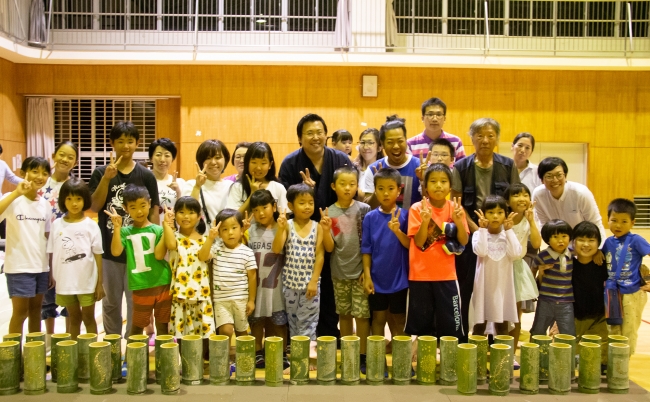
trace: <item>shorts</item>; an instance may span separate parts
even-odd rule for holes
[[[56,294],[56,303],[61,306],[70,306],[78,304],[82,307],[92,306],[96,301],[94,292],[89,294],[69,295],[64,295]]]
[[[259,317],[249,316],[248,319],[249,323],[251,326],[264,321],[265,319],[269,319],[273,325],[281,326],[286,325],[288,321],[287,316],[285,311],[277,311],[272,313],[271,317]]]
[[[365,293],[363,287],[357,279],[337,279],[333,278],[333,283],[336,309],[336,313],[340,315],[350,315],[356,318],[370,318],[370,311],[368,301],[368,297]]]
[[[369,306],[371,311],[382,311],[389,310],[393,314],[405,314],[407,309],[407,302],[408,288],[392,293],[375,293],[368,296]]]
[[[217,328],[223,325],[229,324],[233,324],[236,332],[243,332],[248,330],[249,326],[246,314],[246,307],[248,300],[246,299],[234,300],[214,301],[215,320]]]
[[[9,297],[15,297],[32,298],[37,295],[46,293],[49,286],[49,272],[43,272],[39,273],[6,273],[7,286]]]
[[[60,315],[56,308],[60,307],[56,304],[56,295],[55,288],[51,288],[46,291],[43,298],[41,309],[41,319],[46,320],[50,318],[56,318]]]
[[[132,290],[133,312],[132,325],[141,328],[147,327],[151,322],[151,314],[153,312],[156,323],[166,324],[170,322],[171,308],[171,303],[172,299],[169,291],[171,285],[163,285],[146,289]]]

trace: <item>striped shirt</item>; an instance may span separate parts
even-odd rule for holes
[[[418,158],[421,152],[423,157],[427,156],[429,149],[429,145],[434,141],[426,135],[424,131],[423,132],[407,140],[407,145],[410,152],[414,157]],[[442,132],[439,138],[447,139],[455,148],[455,161],[458,161],[466,156],[463,144],[460,138],[452,134],[442,131]]]
[[[539,290],[539,298],[554,303],[556,302],[569,303],[574,303],[574,297],[572,283],[573,260],[570,256],[566,258],[566,263],[565,270],[561,270],[560,256],[554,259],[548,249],[539,253],[533,265],[539,265],[552,264],[553,267],[544,271]]]
[[[216,241],[212,247],[211,251],[213,258],[213,274],[214,302],[218,301],[248,299],[248,281],[247,270],[258,269],[254,253],[248,246],[240,245],[234,249],[230,249],[224,245],[221,241]]]

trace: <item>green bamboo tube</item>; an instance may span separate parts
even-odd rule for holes
[[[71,340],[71,335],[68,333],[62,333],[60,334],[52,334],[51,339],[51,380],[56,383],[58,380],[58,360],[57,358],[58,350],[56,346],[58,342],[69,340]]]
[[[412,375],[412,360],[411,356],[412,348],[411,336],[394,336],[392,339],[392,379],[394,384],[399,385],[406,385],[410,384]]]
[[[532,343],[536,343],[540,346],[539,353],[539,361],[540,365],[539,370],[539,381],[541,385],[547,382],[549,377],[549,346],[553,339],[549,336],[543,335],[533,335],[532,338]]]
[[[255,381],[255,337],[248,335],[236,337],[236,369],[235,374],[236,384],[242,386],[253,385]]]
[[[45,341],[32,341],[25,343],[23,352],[24,362],[24,393],[27,395],[39,395],[45,393],[46,389],[46,358]]]
[[[488,341],[487,337],[479,335],[469,335],[469,343],[477,345],[477,384],[480,385],[484,384],[487,380],[487,369]]]
[[[554,337],[554,342],[559,343],[563,343],[571,345],[572,348],[571,353],[572,358],[571,361],[570,373],[571,375],[571,382],[575,382],[576,380],[575,361],[575,357],[577,353],[577,346],[576,337],[568,334],[556,334]]]
[[[21,357],[20,350],[20,342],[16,341],[5,341],[0,343],[0,395],[11,395],[19,392],[20,382],[20,361]]]
[[[161,361],[160,382],[162,394],[167,395],[174,395],[179,393],[181,380],[180,378],[179,345],[171,341],[171,343],[165,343],[160,346],[159,356]]]
[[[520,392],[523,394],[538,394],[539,388],[539,373],[540,365],[539,361],[540,357],[540,345],[533,343],[521,343],[520,346],[521,359],[520,366]]]
[[[608,347],[607,382],[608,386],[608,390],[610,393],[621,394],[629,393],[629,357],[630,359],[629,345],[622,343],[610,343]]]
[[[284,347],[282,338],[274,336],[272,337],[266,337],[264,342],[265,356],[265,385],[272,387],[283,386],[283,351]]]
[[[418,336],[417,353],[417,360],[416,375],[417,383],[423,385],[433,385],[436,383],[437,349],[437,338],[433,336]]]
[[[127,344],[126,350],[127,372],[127,377],[126,381],[127,385],[127,393],[131,395],[143,394],[147,389],[147,383],[148,375],[147,371],[148,349],[148,345],[143,342],[131,342]]]
[[[85,334],[81,334],[77,337],[78,347],[78,379],[80,383],[88,383],[90,378],[89,363],[89,344],[97,341],[97,334],[89,333]]]
[[[19,371],[20,375],[20,379],[22,382],[23,378],[23,374],[24,368],[23,370],[24,363],[22,353],[23,344],[22,333],[11,333],[4,335],[2,339],[3,342],[10,341],[19,341],[20,365]]]
[[[209,339],[209,372],[210,383],[213,385],[224,385],[229,383],[230,379],[230,363],[229,359],[230,343],[230,338],[225,335],[211,335]]]
[[[456,385],[457,380],[456,367],[456,359],[458,340],[456,337],[448,336],[440,337],[440,378],[439,383],[442,385]]]
[[[494,338],[494,343],[501,344],[506,344],[511,347],[509,355],[510,355],[510,382],[512,383],[514,379],[514,360],[515,350],[514,341],[514,337],[507,335],[495,335]]]
[[[607,360],[607,343],[603,342],[602,338],[598,335],[587,334],[582,336],[581,337],[578,342],[577,349],[577,354],[580,355],[580,342],[586,342],[595,343],[601,346],[601,364],[606,364]]]
[[[144,334],[137,334],[135,335],[130,335],[127,339],[127,345],[134,342],[143,343],[147,345],[146,349],[147,353],[146,366],[146,373],[148,379],[150,372],[150,364],[148,356],[149,351],[148,347],[149,340],[149,336]],[[125,355],[125,361],[127,361],[127,368],[128,366],[128,360]],[[127,372],[128,374],[128,369]]]
[[[90,364],[89,368],[90,380],[90,392],[94,395],[100,395],[112,393],[112,359],[111,344],[110,342],[102,341],[89,344],[89,360]]]
[[[601,361],[601,349],[600,344],[582,341],[584,342],[580,342],[579,367],[578,388],[580,392],[590,394],[598,393],[600,389],[601,377],[600,365]]]
[[[370,385],[378,385],[383,384],[384,380],[385,366],[386,359],[385,354],[385,339],[383,336],[375,335],[367,337],[366,373],[366,383]]]
[[[341,383],[345,385],[355,385],[360,383],[360,338],[357,336],[345,336],[341,338]]]
[[[629,338],[625,336],[619,335],[615,335],[611,334],[613,335],[608,335],[607,343],[609,344],[614,343],[618,343],[629,344]]]
[[[122,381],[122,372],[121,349],[121,343],[122,337],[118,334],[110,334],[104,336],[103,340],[111,344],[111,359],[112,363],[111,365],[112,371],[111,375],[113,383],[117,383]]]
[[[309,362],[310,338],[306,336],[291,336],[291,343],[290,368],[290,383],[296,385],[304,385],[309,383]]]
[[[160,360],[160,349],[161,345],[166,343],[173,342],[173,335],[159,335],[155,337],[155,355],[154,353],[155,359],[154,358],[155,366],[155,374],[156,384],[160,384],[160,378],[161,373]]]
[[[570,370],[571,366],[571,362],[574,358],[572,354],[572,348],[570,344],[553,342],[549,346],[549,375],[548,388],[551,393],[557,395],[565,395],[569,393],[571,388],[571,375]]]
[[[54,348],[57,349],[56,363],[58,372],[57,379],[57,393],[74,393],[79,389],[78,372],[78,341],[66,340],[64,341],[59,341]]]
[[[44,332],[33,332],[25,335],[25,342],[36,342],[40,341],[45,343],[46,333]]]
[[[456,363],[457,385],[457,391],[462,394],[467,395],[472,395],[476,393],[477,387],[477,375],[476,364],[477,356],[477,346],[474,344],[465,343],[457,345],[457,359]]]
[[[201,385],[203,378],[203,341],[201,335],[186,335],[181,338],[181,369],[182,375],[181,380],[184,385]]]
[[[509,358],[511,347],[506,344],[494,344],[490,346],[490,368],[489,393],[493,395],[502,396],[508,395],[510,390],[510,356]]]
[[[332,336],[322,336],[317,338],[317,381],[319,385],[331,385],[335,384],[336,376],[336,353],[337,351],[336,338]],[[292,345],[292,355],[293,353],[293,343]]]

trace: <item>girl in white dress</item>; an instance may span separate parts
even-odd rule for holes
[[[514,224],[513,219],[516,213],[512,212],[506,217],[507,205],[505,199],[499,196],[490,195],[486,198],[480,211],[476,211],[479,219],[479,229],[473,237],[472,242],[473,249],[478,258],[477,263],[472,300],[475,322],[473,333],[479,335],[485,332],[486,322],[493,322],[498,335],[508,335],[508,322],[518,322],[513,274],[513,261],[521,257],[522,248],[512,228]]]

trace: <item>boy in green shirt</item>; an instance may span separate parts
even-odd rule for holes
[[[126,249],[128,287],[133,293],[133,318],[130,335],[142,334],[144,328],[149,326],[152,310],[155,318],[156,331],[158,335],[167,334],[171,310],[171,297],[170,293],[171,271],[168,263],[164,259],[167,250],[163,238],[163,228],[150,222],[148,218],[151,205],[151,199],[148,191],[145,187],[129,184],[123,191],[122,196],[126,211],[130,216],[133,222],[132,226],[122,227],[122,217],[113,209],[104,212],[110,217],[115,229],[111,244],[111,253],[115,256],[119,256]]]

